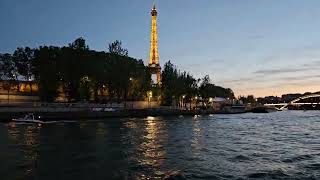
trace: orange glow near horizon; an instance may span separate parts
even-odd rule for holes
[[[245,88],[235,88],[234,90],[236,98],[237,97],[241,95],[253,95],[256,97],[275,96],[280,96],[284,94],[296,93],[300,93],[302,94],[306,92],[316,92],[320,91],[320,85],[305,85],[297,86],[283,85],[285,86],[273,87],[274,88],[268,87],[250,88],[251,87]]]

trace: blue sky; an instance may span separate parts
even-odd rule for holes
[[[0,0],[0,53],[13,52],[16,47],[21,46],[37,47],[41,45],[53,45],[62,46],[68,44],[78,37],[84,37],[91,49],[106,50],[109,42],[119,39],[129,51],[129,55],[147,62],[149,52],[150,22],[151,24],[150,10],[154,1],[159,12],[158,23],[160,63],[170,60],[181,69],[186,70],[198,77],[209,74],[214,84],[232,88],[237,95],[253,94],[257,96],[278,95],[285,93],[312,91],[320,91],[320,23],[318,19],[320,15],[320,1],[316,0],[303,1],[299,0],[170,0],[91,0],[56,0],[52,1],[46,0]]]

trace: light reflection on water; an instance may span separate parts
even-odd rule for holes
[[[9,124],[8,122],[8,138],[13,142],[17,142],[17,141],[19,137],[20,132],[19,131],[16,127],[17,126],[16,123],[14,123],[10,122]]]
[[[96,135],[97,137],[104,138],[106,136],[107,132],[105,126],[106,125],[102,122],[97,122],[97,126]]]
[[[202,147],[201,136],[201,132],[200,121],[198,118],[193,121],[193,132],[192,130],[193,134],[192,135],[193,137],[191,141],[191,145],[193,149],[193,153],[195,156],[199,155],[200,152],[199,151]]]
[[[144,141],[140,144],[140,152],[141,150],[144,157],[139,162],[143,165],[148,165],[154,167],[160,167],[162,164],[164,160],[165,154],[166,153],[163,144],[167,137],[165,131],[164,133],[165,126],[165,122],[158,118],[159,119],[152,117],[148,117],[145,122],[146,122],[145,128],[146,134],[144,137]]]
[[[39,144],[39,136],[41,128],[42,127],[35,124],[31,125],[27,125],[24,129],[20,129],[19,127],[20,125],[24,125],[23,123],[17,124],[13,123],[9,123],[8,126],[8,138],[14,142],[19,146],[24,147],[18,150],[22,153],[22,154],[24,161],[22,166],[26,166],[24,174],[27,177],[33,174],[37,167],[37,163],[38,157],[39,155],[37,151],[37,147]]]
[[[118,119],[111,119],[104,121],[69,123],[47,124],[40,127],[32,124],[0,124],[0,179],[123,179],[161,179],[170,171],[180,170],[189,179],[313,179],[320,179],[320,112],[288,112],[267,114],[251,114],[161,118],[157,117]]]

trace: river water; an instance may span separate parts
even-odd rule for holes
[[[79,180],[85,179],[161,179],[171,172],[179,172],[184,175],[186,179],[320,179],[320,111],[285,111],[266,114],[254,114],[220,115],[196,117],[172,117],[158,118],[150,117],[143,119],[110,119],[102,121],[61,122],[39,126],[35,124],[0,124],[0,180],[25,179]]]

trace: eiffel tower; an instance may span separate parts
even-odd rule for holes
[[[157,11],[155,5],[154,5],[151,11],[152,19],[151,35],[150,54],[149,64],[148,66],[152,75],[156,74],[156,84],[159,85],[161,84],[161,67],[159,62],[158,43],[157,23]]]

